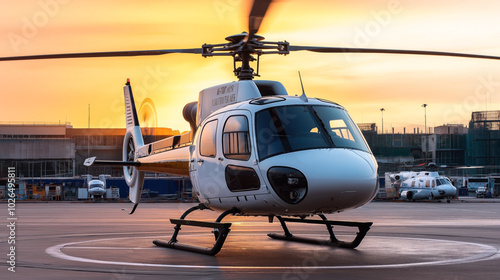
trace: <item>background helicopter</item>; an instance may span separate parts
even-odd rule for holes
[[[143,145],[134,101],[129,81],[125,87],[125,97],[127,120],[127,135],[124,141],[124,162],[99,162],[105,164],[125,165],[124,171],[125,177],[131,188],[131,200],[137,205],[145,171],[151,171],[185,175],[188,171],[193,181],[209,181],[209,175],[221,170],[201,157],[215,158],[220,162],[231,159],[228,155],[243,156],[246,161],[253,159],[252,163],[259,167],[261,178],[255,170],[249,177],[256,179],[253,189],[245,188],[236,191],[254,192],[263,190],[268,199],[275,199],[276,203],[257,199],[257,193],[253,195],[255,201],[247,203],[251,193],[234,194],[230,197],[216,195],[210,198],[210,187],[225,188],[221,185],[195,186],[202,202],[199,206],[190,209],[178,220],[171,220],[177,227],[170,242],[156,241],[157,245],[216,255],[229,232],[229,225],[220,222],[227,215],[232,214],[268,216],[271,221],[274,216],[278,217],[285,232],[285,236],[269,235],[274,238],[305,242],[319,242],[313,240],[295,237],[288,231],[285,222],[320,223],[326,225],[330,235],[330,243],[342,247],[357,247],[372,223],[339,222],[328,221],[323,214],[358,207],[370,201],[377,191],[376,163],[358,130],[348,115],[340,116],[344,109],[336,104],[319,100],[308,99],[304,93],[300,98],[286,97],[279,83],[255,82],[250,81],[258,74],[249,64],[265,54],[287,54],[291,51],[308,51],[324,53],[372,53],[424,55],[495,59],[500,57],[445,52],[332,47],[295,46],[285,42],[265,42],[262,37],[256,34],[271,1],[254,1],[249,17],[248,32],[225,37],[229,43],[219,44],[204,44],[202,48],[62,54],[4,57],[0,61],[17,60],[154,55],[177,53],[201,54],[206,57],[220,55],[234,57],[234,72],[240,81],[207,89],[200,94],[198,106],[191,102],[185,107],[184,116],[191,125],[191,133],[147,145]],[[284,158],[270,166],[261,163],[268,159],[258,144],[242,145],[245,152],[233,152],[230,144],[225,158],[218,156],[222,149],[218,146],[205,152],[203,146],[212,137],[220,139],[218,132],[227,133],[229,138],[235,137],[250,138],[256,142],[260,140],[251,133],[256,122],[255,134],[258,134],[259,113],[269,111],[270,118],[280,142],[285,146],[284,152],[268,153],[269,157],[288,153],[305,169],[299,170],[288,165],[291,158]],[[181,225],[189,225],[216,228],[216,245],[212,248],[204,249],[178,243],[176,237]],[[271,113],[278,102],[302,109],[301,114],[292,114],[293,118],[310,116],[310,129],[303,139],[286,133],[285,119],[281,118],[286,112]],[[185,220],[186,215],[195,210],[202,210],[208,207],[224,211],[214,223]],[[332,225],[356,226],[361,230],[353,242],[347,243],[338,241],[333,234]],[[236,166],[232,171],[228,164],[225,169],[226,184],[229,188],[233,178],[237,180],[249,167]],[[230,122],[230,117],[245,116],[249,122],[245,123],[239,120],[226,131],[216,123],[220,121]],[[294,150],[287,138],[298,139],[299,144],[307,143],[314,134],[319,141],[314,144]],[[307,216],[317,213],[323,220],[310,220],[281,217],[287,215]],[[233,92],[239,96],[224,98],[219,102],[214,97]],[[310,160],[319,158],[320,168],[315,168]],[[214,131],[205,138],[205,129]],[[90,159],[86,164],[92,164],[95,159]],[[232,115],[230,111],[236,111],[237,115]],[[260,112],[255,106],[262,106]],[[195,131],[202,130],[193,137]],[[336,120],[343,120],[339,125]],[[222,177],[222,171],[217,177]]]
[[[97,179],[92,179],[92,175],[83,175],[84,179],[85,179],[85,183],[87,186],[87,195],[92,199],[102,199],[106,198],[107,190],[107,183],[106,185],[107,178],[111,177],[112,176],[103,174],[99,175]]]
[[[106,177],[102,176],[99,176],[99,179],[95,179],[93,180],[91,175],[86,175],[86,180],[88,191],[89,196],[93,199],[96,198],[104,198],[106,193]]]
[[[455,188],[450,180],[446,177],[440,176],[438,172],[426,171],[415,172],[411,171],[404,171],[390,175],[393,186],[399,194],[400,198],[413,201],[420,200],[436,200],[445,199],[449,204],[452,198],[457,197],[457,188]]]

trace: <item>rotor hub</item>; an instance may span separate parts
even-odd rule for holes
[[[264,37],[256,34],[250,34],[246,32],[242,32],[242,33],[229,36],[225,38],[228,42],[224,44],[204,44],[202,47],[202,57],[221,56],[232,56],[234,61],[234,74],[241,80],[250,80],[259,75],[258,72],[260,55],[267,54],[281,54],[285,55],[289,53],[289,46],[288,42],[266,42]],[[257,61],[257,71],[250,67],[250,62]],[[237,63],[242,63],[238,68]],[[255,54],[257,58],[254,57]]]
[[[226,40],[232,43],[237,43],[243,41],[244,39],[249,37],[249,35],[248,33],[244,31],[244,32],[226,37],[225,40]],[[256,41],[261,41],[265,39],[264,37],[260,35],[254,34],[253,37]]]

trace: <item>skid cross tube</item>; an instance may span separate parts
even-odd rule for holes
[[[158,246],[162,247],[171,248],[209,255],[213,256],[217,254],[221,249],[230,231],[231,223],[221,223],[222,219],[228,215],[239,213],[240,211],[236,209],[231,209],[224,212],[219,216],[215,222],[209,222],[190,220],[185,220],[187,215],[196,210],[210,209],[203,204],[198,205],[189,209],[178,219],[170,219],[171,224],[177,224],[174,228],[174,232],[170,241],[160,240],[154,240],[153,243]],[[190,226],[213,228],[215,237],[215,244],[210,248],[179,243],[178,244],[177,236],[181,228],[181,225]]]
[[[319,214],[322,220],[314,220],[291,218],[284,218],[280,216],[276,216],[278,219],[284,231],[284,235],[269,233],[268,236],[274,239],[314,244],[333,246],[352,249],[356,248],[361,242],[373,223],[371,222],[358,222],[336,221],[329,221],[323,214]],[[291,222],[315,224],[325,224],[330,236],[330,240],[320,240],[303,237],[298,237],[291,234],[285,222]],[[332,225],[352,227],[358,227],[359,231],[353,241],[349,242],[341,241],[337,239],[334,233]]]

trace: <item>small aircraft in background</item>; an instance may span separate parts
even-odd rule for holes
[[[106,177],[109,177],[109,175],[99,175],[99,179],[92,179],[92,175],[85,175],[86,177],[88,191],[88,195],[93,199],[98,198],[104,198],[106,194]]]
[[[457,189],[453,185],[451,181],[446,177],[440,176],[438,172],[424,171],[419,172],[403,171],[390,176],[393,185],[400,197],[400,198],[413,201],[420,200],[436,200],[445,199],[449,204],[452,198],[456,197],[457,193]]]

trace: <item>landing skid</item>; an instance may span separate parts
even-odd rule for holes
[[[174,228],[174,232],[170,240],[171,241],[159,240],[154,240],[153,243],[158,246],[163,247],[177,249],[214,256],[220,251],[230,231],[231,223],[221,223],[222,219],[228,215],[239,213],[239,210],[235,209],[231,209],[224,212],[217,218],[215,222],[207,222],[191,220],[185,220],[186,216],[192,212],[198,210],[210,209],[203,204],[200,204],[189,209],[178,219],[170,219],[171,223],[176,225]],[[213,232],[215,237],[215,244],[210,248],[179,243],[178,244],[177,236],[181,228],[181,225],[190,226],[213,228]]]
[[[358,222],[330,221],[324,215],[319,214],[322,220],[313,220],[293,218],[284,218],[280,216],[276,216],[280,222],[285,234],[283,235],[272,233],[268,234],[269,238],[306,243],[354,249],[359,245],[369,230],[372,224],[371,222]],[[220,251],[230,231],[231,223],[221,223],[222,219],[228,215],[241,213],[238,209],[234,208],[224,212],[217,218],[215,222],[209,222],[190,220],[185,219],[192,211],[209,209],[204,204],[200,204],[189,209],[178,219],[170,219],[172,224],[176,224],[173,235],[169,241],[161,240],[154,240],[153,243],[158,246],[163,247],[176,249],[214,256]],[[192,226],[210,228],[214,229],[215,244],[211,247],[203,247],[179,243],[177,237],[182,225],[187,226]],[[330,240],[320,240],[292,235],[288,229],[286,222],[290,222],[316,224],[325,224],[330,235]],[[333,229],[333,225],[337,226],[358,227],[359,231],[353,241],[349,242],[341,241],[336,238]]]
[[[327,220],[327,219],[323,214],[319,214],[322,220],[312,220],[293,218],[284,218],[280,216],[277,216],[278,220],[279,220],[284,231],[284,235],[281,235],[273,233],[268,234],[268,236],[274,239],[299,242],[313,244],[332,246],[343,248],[347,248],[352,249],[356,248],[361,242],[370,228],[373,222],[356,222],[334,221]],[[285,222],[291,222],[315,224],[325,224],[330,235],[330,240],[319,240],[310,238],[302,237],[295,236],[290,233]],[[341,226],[354,227],[358,227],[359,231],[356,235],[355,239],[350,242],[341,241],[337,239],[333,231],[332,225]]]

